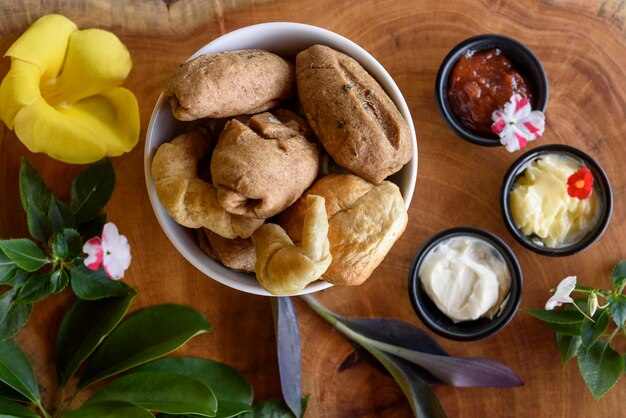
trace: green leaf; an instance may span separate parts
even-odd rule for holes
[[[75,178],[71,186],[71,208],[77,223],[82,223],[93,219],[97,217],[110,198],[115,185],[115,172],[111,160],[107,158],[90,166]]]
[[[0,345],[4,343],[2,341],[12,337],[22,328],[27,321],[32,311],[32,305],[28,304],[16,303],[15,300],[18,292],[18,288],[13,288],[0,296]]]
[[[50,284],[50,274],[34,274],[36,275],[31,275],[20,289],[16,302],[19,303],[35,303],[51,295]]]
[[[603,396],[620,378],[624,370],[624,360],[621,355],[612,349],[609,345],[609,341],[605,340],[598,340],[587,352],[580,350],[578,354],[578,362],[580,372],[585,382],[596,400]]]
[[[153,361],[135,370],[134,372],[156,371],[176,373],[195,380],[204,384],[212,389],[218,402],[217,418],[225,418],[237,416],[246,411],[250,411],[253,398],[252,388],[248,381],[237,371],[228,365],[208,360],[188,357],[176,357]]]
[[[48,260],[38,246],[32,241],[25,238],[0,241],[0,250],[19,267],[24,270],[30,272],[36,271],[48,263]]]
[[[574,324],[580,322],[584,317],[581,313],[575,310],[549,310],[551,311],[540,309],[528,309],[527,312],[537,318],[543,321],[548,323],[561,324]]]
[[[71,269],[71,284],[73,292],[80,298],[84,300],[96,300],[108,297],[121,296],[132,293],[132,289],[123,282],[110,279],[106,274],[103,269],[93,271],[86,267],[82,261]]]
[[[0,381],[0,399],[1,399],[23,403],[29,403],[30,401],[24,396],[11,387],[4,383]]]
[[[113,401],[91,404],[86,404],[75,410],[63,416],[63,418],[154,418],[154,415],[145,409],[127,402]]]
[[[39,415],[32,410],[18,403],[9,401],[4,399],[0,399],[0,417],[5,418],[40,418]]]
[[[612,296],[609,296],[608,301],[610,304],[608,308],[615,323],[620,329],[626,320],[626,296],[622,295],[617,295],[616,297]]]
[[[65,269],[60,269],[53,272],[50,276],[50,292],[53,294],[59,293],[65,289],[69,283],[69,275]]]
[[[78,229],[84,241],[96,236],[101,236],[104,224],[106,223],[107,219],[106,213],[101,212],[93,219],[89,221],[82,223],[78,225]]]
[[[146,308],[134,314],[120,324],[99,348],[90,362],[79,383],[79,388],[84,388],[95,382],[108,377],[161,357],[177,349],[195,336],[210,331],[211,327],[203,315],[192,308],[184,306],[171,304],[165,304]]]
[[[50,221],[46,216],[48,207],[53,194],[48,188],[39,175],[34,169],[27,159],[23,157],[21,161],[19,184],[20,188],[20,194],[23,207],[27,216],[27,220],[29,231],[33,237],[43,242],[47,242],[52,233],[52,227]]]
[[[269,399],[260,401],[254,403],[253,410],[240,416],[240,418],[294,418],[295,416],[285,402],[281,399]],[[302,412],[306,410],[308,400],[308,396],[302,399]]]
[[[0,341],[0,380],[35,403],[40,402],[40,397],[39,390],[31,365],[18,346],[11,340]]]
[[[576,310],[553,310],[549,311],[540,309],[528,309],[527,312],[533,316],[543,321],[552,329],[556,332],[566,335],[576,336],[581,334],[583,322],[585,318],[581,313]]]
[[[582,332],[582,328],[584,321],[579,322],[574,324],[560,324],[546,323],[546,325],[552,329],[556,334],[556,332],[560,333],[564,335],[575,336],[580,336]]]
[[[557,332],[555,335],[557,346],[560,352],[561,360],[563,366],[570,360],[576,356],[582,341],[582,339],[580,336],[576,336],[564,335]]]
[[[4,277],[0,281],[0,285],[6,285],[19,288],[25,283],[28,278],[30,274],[16,267],[12,274]]]
[[[58,233],[67,228],[75,228],[76,224],[73,213],[70,210],[64,203],[55,196],[53,196],[48,207],[48,217],[51,223],[52,233]]]
[[[66,228],[56,235],[54,240],[51,244],[53,255],[62,260],[75,258],[82,254],[82,240],[79,234],[75,229]]]
[[[136,293],[134,290],[131,294],[118,297],[113,297],[95,301],[84,301],[80,299],[76,299],[70,308],[65,314],[58,329],[55,350],[55,362],[61,387],[65,387],[69,380],[80,366],[93,352],[120,322],[126,313]]]
[[[0,250],[0,284],[4,284],[10,282],[17,269],[18,269],[17,265],[2,252]]]
[[[622,260],[616,266],[613,270],[611,277],[614,284],[614,288],[618,291],[626,280],[626,261]]]
[[[164,372],[139,372],[123,376],[109,383],[97,391],[86,403],[91,404],[106,401],[125,401],[142,407],[149,410],[173,414],[192,414],[207,417],[215,417],[217,409],[217,401],[211,389],[202,383],[195,380],[176,373]]]
[[[607,311],[603,309],[595,314],[593,318],[595,323],[588,320],[585,320],[582,327],[581,340],[581,345],[580,350],[588,351],[591,346],[597,341],[600,336],[602,336],[608,327],[610,320]]]

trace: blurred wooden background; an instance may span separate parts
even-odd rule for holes
[[[135,93],[140,103],[143,138],[153,106],[163,86],[177,65],[200,47],[223,33],[251,24],[274,21],[294,21],[320,26],[344,35],[368,50],[392,75],[409,103],[418,136],[419,170],[407,231],[369,281],[357,288],[332,288],[318,295],[325,304],[345,316],[390,317],[420,324],[409,303],[406,284],[409,265],[419,246],[434,233],[451,226],[472,225],[491,230],[512,246],[523,268],[525,284],[521,310],[511,324],[497,335],[479,342],[461,343],[437,339],[454,355],[491,357],[509,365],[522,377],[526,386],[507,390],[436,387],[436,392],[450,417],[565,417],[618,416],[623,406],[624,379],[602,400],[595,402],[583,384],[574,362],[562,369],[551,331],[522,311],[543,306],[550,288],[567,275],[578,275],[580,283],[608,287],[610,270],[626,253],[626,217],[624,212],[626,136],[626,9],[624,1],[566,0],[418,1],[370,0],[196,1],[28,0],[19,2],[4,1],[0,10],[0,51],[5,51],[34,19],[48,13],[63,13],[83,28],[98,27],[114,31],[130,49],[134,67],[125,85]],[[450,49],[462,40],[480,33],[502,33],[523,41],[536,53],[547,71],[551,88],[545,136],[529,147],[552,143],[567,143],[588,152],[602,164],[611,179],[615,196],[614,218],[602,239],[585,253],[563,258],[546,258],[530,252],[513,241],[501,219],[498,197],[502,176],[516,157],[499,148],[482,148],[463,141],[450,132],[437,112],[433,87],[439,64]],[[180,256],[161,231],[150,206],[143,178],[143,139],[132,153],[113,159],[119,182],[106,212],[131,242],[133,261],[126,281],[140,291],[133,308],[164,302],[186,303],[202,311],[214,326],[213,333],[194,339],[181,353],[223,361],[242,371],[252,381],[257,399],[280,396],[270,300],[234,291],[202,275]],[[304,392],[312,395],[308,417],[410,417],[411,411],[396,383],[361,360],[341,372],[338,368],[354,350],[344,339],[297,300],[302,335]],[[17,181],[20,156],[25,154],[58,194],[68,197],[68,181],[82,168],[55,162],[44,155],[32,155],[3,124],[0,128],[0,238],[25,236],[28,230],[19,199]],[[67,293],[37,304],[29,324],[16,338],[36,367],[46,402],[56,389],[52,361],[53,343],[58,322],[70,299]],[[5,76],[9,62],[6,58],[0,64],[0,76]]]

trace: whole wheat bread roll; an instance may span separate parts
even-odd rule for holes
[[[293,65],[282,58],[267,51],[256,49],[229,51],[202,55],[181,65],[166,85],[164,93],[170,102],[173,114],[178,120],[188,121],[206,117],[215,118],[228,117],[237,115],[258,113],[276,106],[280,99],[286,99],[293,96],[295,86]]]
[[[239,238],[231,239],[225,238],[205,228],[196,230],[199,245],[203,252],[232,270],[246,272],[254,272],[256,257],[254,246],[250,238],[245,239]]]
[[[213,183],[217,188],[217,195],[220,205],[229,213],[255,218],[269,218],[281,212],[295,201],[313,182],[317,176],[319,165],[319,152],[316,144],[310,142],[296,130],[289,128],[271,114],[267,112],[252,117],[247,125],[232,119],[222,131],[211,160],[211,172]]]
[[[323,45],[315,45],[299,53],[296,58],[296,76],[299,99],[309,124],[330,156],[341,166],[371,182],[377,184],[398,170],[412,158],[412,141],[408,125],[393,102],[378,83],[351,57]]]
[[[322,279],[333,284],[348,285],[358,285],[367,280],[374,270],[378,266],[405,229],[408,219],[407,213],[401,193],[395,184],[385,181],[378,185],[374,185],[352,174],[330,174],[319,179],[299,200],[280,216],[279,223],[296,244],[302,240],[302,227],[306,205],[306,197],[311,194],[324,197],[329,223],[328,236],[332,261],[327,271],[323,274]]]

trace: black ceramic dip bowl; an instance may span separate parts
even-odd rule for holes
[[[608,226],[612,214],[613,204],[613,194],[609,180],[604,170],[593,158],[581,150],[567,145],[553,144],[536,148],[525,153],[512,164],[505,176],[501,187],[500,202],[503,219],[511,235],[525,247],[537,253],[548,256],[568,256],[582,251],[590,246],[600,238]],[[594,178],[593,191],[596,195],[598,200],[597,215],[588,231],[573,242],[561,246],[551,247],[545,245],[541,239],[534,235],[526,235],[519,229],[514,220],[510,202],[510,195],[516,183],[530,164],[543,156],[552,155],[562,155],[578,161],[580,165],[589,169]]]
[[[516,257],[508,245],[495,235],[482,229],[471,227],[457,227],[442,231],[429,239],[416,254],[410,270],[408,283],[410,299],[414,309],[421,321],[429,328],[440,336],[453,340],[466,341],[482,339],[496,333],[508,324],[512,319],[517,311],[521,301],[523,277],[521,269]],[[497,251],[507,266],[510,278],[510,287],[508,295],[504,300],[499,311],[491,318],[484,317],[469,321],[455,322],[443,313],[430,298],[423,286],[419,274],[422,264],[426,258],[437,245],[454,237],[467,237],[481,240]]]
[[[454,112],[449,101],[448,92],[450,85],[450,76],[459,59],[468,53],[496,49],[511,61],[515,70],[529,82],[532,95],[532,109],[544,112],[548,102],[549,90],[547,76],[539,60],[528,47],[516,40],[505,36],[493,34],[485,34],[470,38],[462,42],[453,48],[443,61],[437,74],[435,93],[439,110],[443,118],[453,132],[462,138],[472,143],[484,146],[497,146],[501,145],[499,138],[495,133],[477,133],[466,126]]]

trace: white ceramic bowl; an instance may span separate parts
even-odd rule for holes
[[[347,54],[359,62],[380,84],[397,106],[409,126],[414,147],[412,160],[390,179],[400,187],[407,209],[413,194],[417,172],[417,147],[415,131],[408,107],[399,89],[387,71],[365,50],[353,42],[333,32],[313,26],[303,24],[283,22],[276,22],[248,26],[224,35],[207,44],[189,58],[191,59],[203,54],[223,51],[258,48],[267,50],[284,57],[294,60],[297,53],[315,44],[323,44]],[[234,272],[209,257],[200,250],[193,231],[181,226],[171,219],[156,196],[155,182],[151,174],[151,163],[156,150],[162,143],[170,141],[185,130],[185,123],[178,121],[173,116],[168,102],[161,94],[152,113],[147,131],[144,160],[145,175],[150,200],[158,220],[165,233],[175,247],[188,261],[205,274],[215,280],[230,287],[246,292],[266,296],[272,296],[260,287],[253,274]],[[300,294],[312,293],[330,287],[331,284],[321,281],[317,281],[308,285]]]

